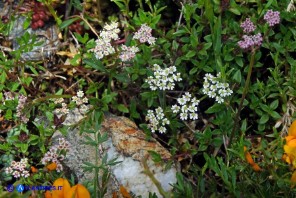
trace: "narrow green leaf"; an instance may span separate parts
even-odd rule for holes
[[[61,31],[62,30],[70,25],[74,22],[78,20],[80,18],[73,18],[69,19],[65,21],[62,22],[59,27],[60,27]]]

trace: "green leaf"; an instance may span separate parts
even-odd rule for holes
[[[129,112],[128,108],[123,105],[124,104],[119,104],[117,107],[118,110],[124,113],[129,113]]]
[[[205,5],[204,4],[205,8],[205,15],[207,19],[208,19],[210,23],[214,22],[214,11],[213,7],[212,0],[206,0],[204,1]]]
[[[96,60],[95,54],[94,56],[93,54],[91,59],[83,59],[83,63],[95,69],[100,71],[105,72],[106,70],[103,65],[101,61],[97,59]]]
[[[233,76],[233,78],[236,82],[240,83],[241,82],[242,74],[241,76],[241,71],[239,70],[237,70]]]
[[[150,150],[148,152],[151,156],[153,161],[156,163],[158,163],[162,161],[161,155],[154,151]]]
[[[276,111],[272,111],[271,113],[270,111],[270,115],[275,119],[280,119],[282,116],[278,113]]]
[[[275,110],[278,106],[279,102],[280,101],[276,100],[274,101],[270,104],[270,108],[273,110]]]
[[[227,10],[229,10],[229,11],[237,15],[241,15],[241,12],[236,8],[231,8]]]
[[[207,112],[205,113],[214,113],[222,111],[225,109],[225,105],[216,103],[205,111]]]
[[[269,119],[269,115],[265,114],[262,114],[264,115],[260,118],[259,123],[260,124],[265,124]]]
[[[26,153],[28,149],[28,144],[24,143],[23,142],[20,146],[21,151],[22,153]]]
[[[189,59],[195,56],[197,54],[195,53],[197,52],[193,51],[189,50],[191,51],[187,51],[189,52],[184,56]]]
[[[28,143],[31,145],[36,145],[39,141],[40,137],[36,135],[30,135],[29,140],[28,138]]]
[[[73,18],[69,19],[65,21],[62,22],[59,27],[60,27],[61,31],[62,30],[70,25],[74,22],[78,20],[80,18]]]
[[[261,104],[259,104],[263,111],[264,110],[266,112],[270,112],[270,109],[267,105],[263,104],[259,103]]]

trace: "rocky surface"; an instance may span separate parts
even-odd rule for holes
[[[144,198],[149,196],[149,192],[155,192],[158,197],[162,197],[157,188],[150,178],[144,172],[145,170],[143,160],[147,163],[149,169],[153,174],[154,177],[158,180],[165,191],[170,191],[172,188],[171,184],[176,183],[176,170],[175,166],[165,171],[163,166],[154,163],[149,155],[148,151],[154,151],[160,154],[163,159],[167,159],[171,158],[171,154],[154,139],[147,141],[144,132],[138,129],[135,123],[124,117],[120,117],[112,115],[106,115],[102,125],[101,133],[108,133],[108,140],[100,146],[99,162],[100,164],[103,152],[107,152],[109,160],[117,158],[117,161],[121,161],[121,163],[111,167],[112,179],[106,197],[112,197],[112,193],[119,190],[119,186],[124,186],[129,192],[138,196],[140,195]],[[87,134],[79,135],[79,129],[75,129],[73,130],[69,130],[66,139],[71,143],[71,148],[64,163],[74,172],[78,179],[78,181],[82,183],[89,180],[93,180],[93,174],[91,171],[90,173],[83,171],[84,162],[95,163],[95,149],[93,146],[82,144],[86,135],[93,139],[92,135]],[[82,117],[78,112],[72,112],[65,121],[65,124],[77,123]],[[56,133],[55,138],[61,136],[61,134]]]
[[[40,45],[36,46],[35,45],[31,51],[22,53],[21,56],[22,60],[28,61],[29,60],[34,61],[38,61],[46,59],[53,55],[59,48],[61,44],[58,37],[59,31],[57,26],[52,24],[53,25],[47,25],[43,28],[41,28],[34,30],[30,27],[26,29],[24,29],[23,25],[27,17],[19,16],[16,20],[12,29],[12,30],[9,35],[9,39],[12,40],[13,48],[13,50],[19,49],[20,47],[17,41],[17,38],[19,38],[27,32],[31,35],[36,35],[36,41],[33,43],[40,43]]]

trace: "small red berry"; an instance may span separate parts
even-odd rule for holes
[[[35,30],[39,27],[38,26],[36,22],[32,22],[31,24],[31,28],[34,30]]]
[[[37,21],[38,28],[39,27],[43,27],[44,26],[44,22],[41,20]]]
[[[38,21],[40,19],[38,14],[33,14],[32,19],[34,21]]]

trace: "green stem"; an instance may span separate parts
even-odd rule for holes
[[[237,113],[235,118],[233,130],[232,130],[228,145],[230,146],[234,137],[234,135],[237,130],[237,128],[239,125],[240,114],[242,109],[244,100],[248,91],[249,86],[251,77],[252,71],[254,65],[255,57],[256,48],[253,48],[251,54],[251,58],[249,68],[245,85],[242,96]],[[241,135],[243,135],[241,131],[240,134]]]
[[[48,95],[50,96],[46,96],[44,97],[38,98],[32,101],[32,104],[34,104],[45,101],[49,99],[58,98],[69,98],[73,96],[69,95]]]
[[[99,172],[98,167],[95,168],[94,186],[94,197],[97,197],[98,179],[98,176]],[[98,150],[98,146],[95,146],[95,150],[96,156],[95,154],[96,158],[95,156],[95,162],[96,166],[98,165],[98,154],[99,154]],[[98,142],[97,137],[97,133],[99,133],[99,132],[98,130],[95,134],[95,141]]]
[[[100,0],[96,0],[97,7],[98,13],[98,19],[101,23],[102,21],[102,17],[101,4]]]
[[[58,25],[59,26],[62,22],[62,21],[58,16],[56,13],[56,12],[52,6],[51,3],[52,2],[46,1],[45,4],[51,14],[54,18]]]
[[[163,90],[158,92],[160,105],[162,109],[165,109],[166,104],[165,99],[165,91]]]
[[[143,168],[144,166],[144,170],[143,172],[150,178],[157,188],[159,192],[164,198],[168,198],[170,197],[170,193],[169,192],[165,192],[165,191],[162,187],[159,181],[155,178],[153,173],[151,172],[147,163],[148,157],[147,155],[146,157],[145,157],[141,160],[142,162]]]

